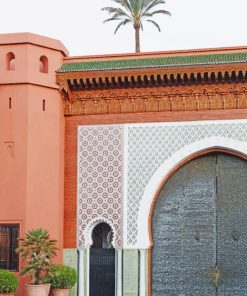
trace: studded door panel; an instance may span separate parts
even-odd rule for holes
[[[154,245],[152,256],[152,296],[194,295],[241,296],[247,295],[247,172],[247,163],[239,158],[224,154],[215,154],[197,159],[187,164],[181,169],[165,184],[160,193],[154,210],[152,224]]]
[[[226,155],[218,155],[218,184],[217,189],[218,203],[218,248],[217,261],[219,273],[219,281],[217,289],[219,296],[247,296],[247,166],[246,161]]]

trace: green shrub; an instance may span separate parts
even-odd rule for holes
[[[65,288],[70,289],[76,284],[77,278],[77,274],[75,269],[66,265],[54,265],[54,268],[52,273],[46,278],[46,282],[50,283],[52,288],[62,289]]]
[[[17,289],[18,284],[18,280],[15,274],[7,270],[0,270],[0,293],[15,293]]]

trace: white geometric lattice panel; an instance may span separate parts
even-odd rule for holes
[[[187,145],[214,136],[229,138],[243,142],[247,142],[247,125],[246,121],[226,121],[208,122],[183,123],[174,123],[128,125],[128,167],[127,210],[127,244],[131,246],[136,245],[138,232],[137,227],[137,219],[141,200],[144,190],[154,173],[162,163],[176,152]]]
[[[95,220],[100,221],[108,221],[113,228],[114,236],[114,241],[115,247],[120,247],[122,243],[121,240],[122,232],[121,228],[122,180],[122,126],[106,125],[100,126],[80,126],[78,130],[78,219],[78,236],[77,240],[79,248],[85,247],[85,228]]]

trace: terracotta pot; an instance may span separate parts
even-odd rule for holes
[[[46,284],[42,285],[25,285],[27,294],[27,296],[48,296],[49,294],[50,288],[50,284]]]
[[[0,296],[15,296],[15,294],[13,293],[0,293]]]
[[[52,289],[53,296],[68,296],[69,294],[69,289]]]

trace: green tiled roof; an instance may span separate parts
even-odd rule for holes
[[[247,63],[247,53],[243,52],[238,53],[207,54],[201,55],[179,56],[159,57],[131,59],[112,60],[94,61],[81,62],[67,63],[63,64],[61,68],[57,72],[61,73],[64,72],[76,72],[99,71],[110,70],[133,69],[152,68],[175,67],[203,65],[231,64],[234,63]]]

